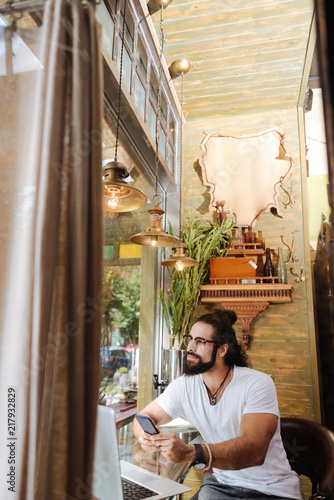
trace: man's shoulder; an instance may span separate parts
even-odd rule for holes
[[[256,380],[271,381],[272,383],[272,378],[267,374],[263,372],[247,367],[243,367],[235,366],[234,368],[235,370],[236,378],[243,379],[244,381],[249,380]]]

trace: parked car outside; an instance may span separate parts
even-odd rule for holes
[[[131,369],[132,361],[131,354],[127,352],[125,348],[119,347],[102,347],[101,350],[101,354],[102,368],[106,371],[106,375],[112,376],[120,367],[125,367],[129,370]]]
[[[126,351],[130,353],[135,352],[138,347],[138,345],[133,343],[128,344],[125,348],[126,350]]]

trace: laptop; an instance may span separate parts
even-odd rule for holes
[[[153,473],[128,462],[119,459],[118,445],[114,412],[111,408],[98,405],[96,436],[95,441],[93,495],[100,500],[128,500],[128,493],[123,493],[122,482],[130,482],[130,487],[136,490],[136,497],[145,500],[161,500],[190,491],[192,489],[179,483]],[[140,492],[141,488],[145,488],[149,491]]]

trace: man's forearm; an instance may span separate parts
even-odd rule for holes
[[[212,455],[212,467],[225,470],[237,470],[254,466],[262,465],[264,461],[267,449],[267,447],[242,436],[240,437],[216,444],[209,444]],[[209,460],[209,452],[204,444],[203,447],[204,459],[208,465]]]

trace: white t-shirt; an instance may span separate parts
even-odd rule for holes
[[[210,405],[206,389],[201,375],[189,376],[182,376],[174,380],[156,400],[160,407],[172,418],[182,418],[190,422],[200,433],[205,441],[213,444],[240,437],[240,424],[242,415],[249,413],[270,413],[278,416],[278,423],[276,431],[270,442],[264,462],[261,466],[257,466],[236,470],[225,470],[214,468],[213,472],[218,481],[225,484],[253,489],[265,494],[301,500],[303,496],[298,475],[291,468],[287,459],[280,435],[279,412],[275,386],[272,380],[268,375],[249,368],[234,366],[233,378],[226,388],[220,401],[214,406]]]

